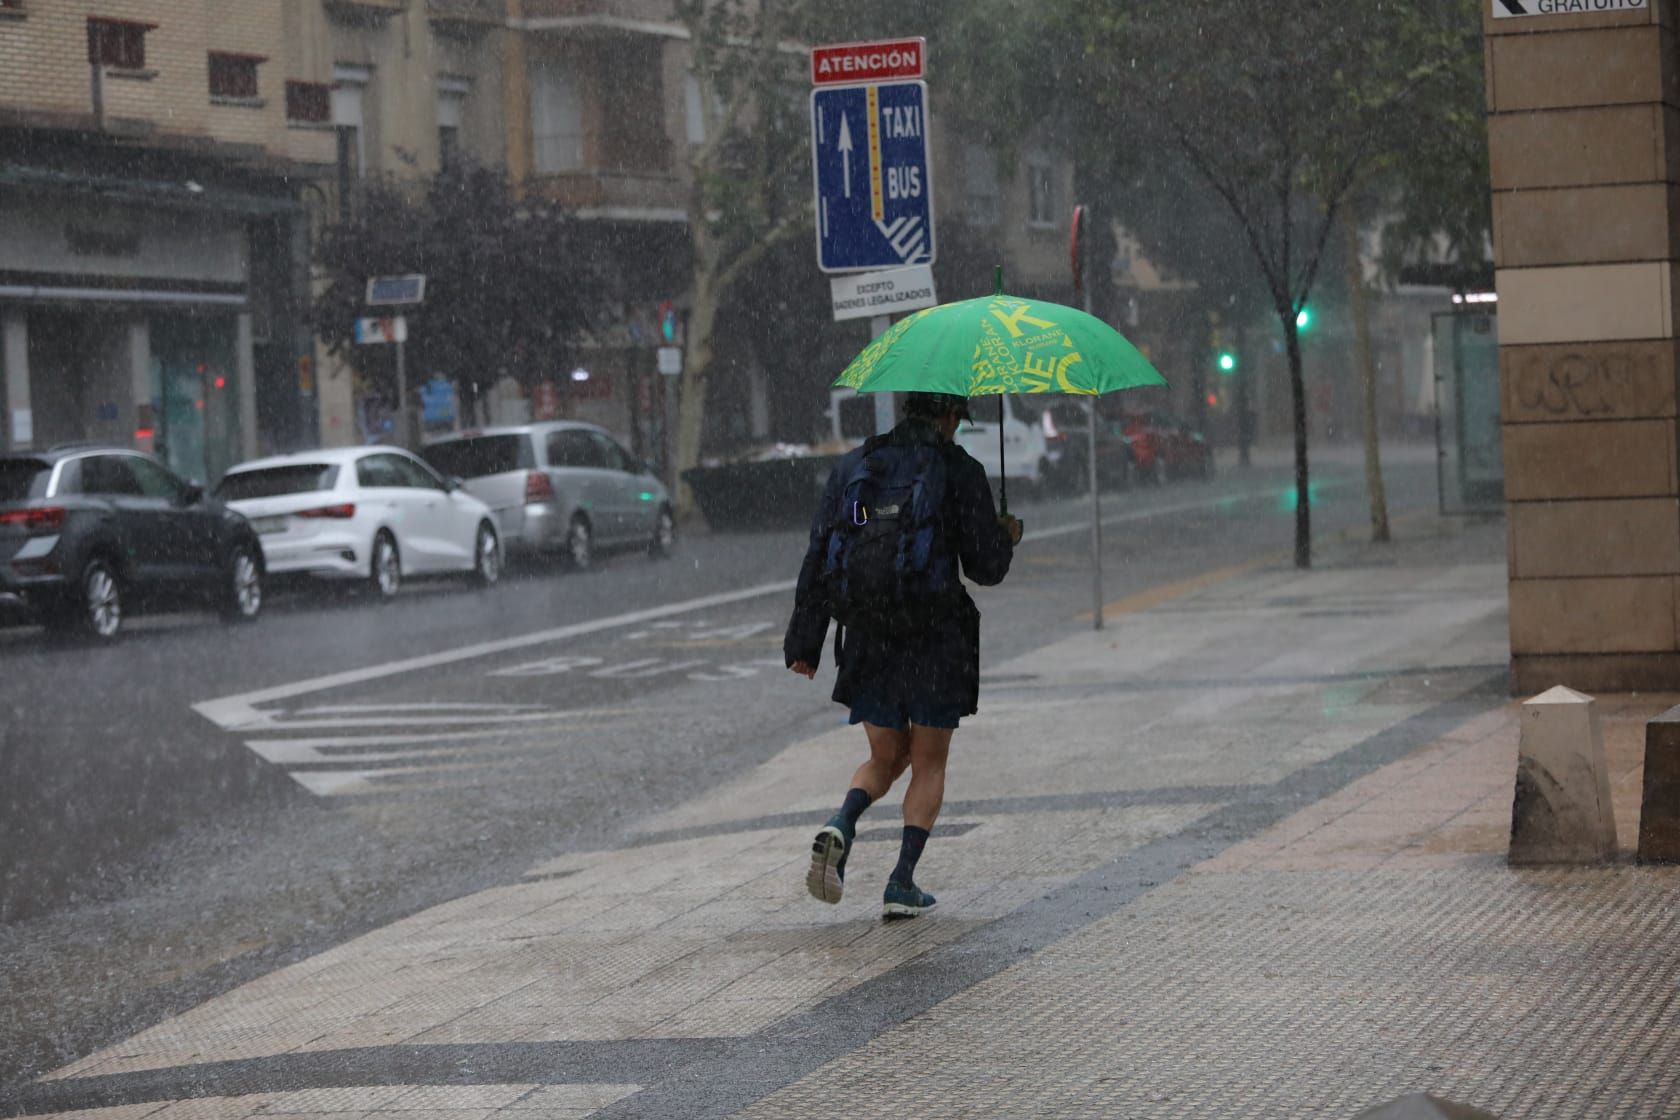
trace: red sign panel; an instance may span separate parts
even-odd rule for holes
[[[926,42],[924,37],[831,45],[815,47],[811,49],[812,85],[853,84],[906,79],[918,79],[924,76]]]

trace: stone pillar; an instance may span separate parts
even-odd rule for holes
[[[145,316],[137,315],[129,320],[127,327],[127,362],[131,406],[125,414],[130,423],[132,444],[138,449],[149,453],[155,449],[156,419],[153,403],[154,391],[151,374],[150,321]]]
[[[33,444],[32,439],[17,437],[32,435],[33,420],[28,352],[27,318],[23,308],[9,307],[0,310],[0,369],[4,382],[4,428],[0,432],[0,445],[9,450],[29,449]]]
[[[1648,0],[1643,9],[1496,19],[1484,4],[1508,531],[1513,690],[1530,694],[1564,682],[1593,692],[1680,688],[1680,495],[1676,465],[1677,264],[1680,260],[1680,57],[1675,51],[1676,0]]]
[[[1590,863],[1613,860],[1617,848],[1607,763],[1599,720],[1593,698],[1559,685],[1524,703],[1508,859],[1511,864]]]

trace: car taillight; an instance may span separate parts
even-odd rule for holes
[[[354,517],[356,508],[352,502],[298,511],[291,515],[296,517],[315,519],[323,518],[334,519],[348,519]]]
[[[555,497],[551,481],[545,473],[539,470],[530,470],[527,475],[525,493],[526,503],[549,500]]]
[[[39,507],[4,511],[0,511],[0,525],[20,525],[28,532],[55,532],[62,528],[66,515],[65,509],[58,507]]]

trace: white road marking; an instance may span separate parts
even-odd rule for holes
[[[788,579],[510,637],[314,677],[197,703],[193,710],[228,731],[275,727],[275,713],[259,710],[258,705],[522,649],[628,627],[639,626],[682,615],[790,592],[796,587],[796,580]],[[1104,525],[1114,525],[1277,496],[1277,486],[1111,514],[1104,511]],[[1089,531],[1090,521],[1079,521],[1026,533],[1024,543]],[[1335,479],[1320,483],[1320,489],[1342,484]]]
[[[453,711],[476,712],[486,711],[492,712],[540,711],[547,710],[543,705],[521,704],[426,702],[404,702],[388,704],[349,704],[314,706],[306,708],[294,709],[291,714],[297,716],[324,714],[338,714],[421,711],[439,713]]]
[[[269,718],[257,705],[478,658],[653,621],[659,619],[792,591],[798,581],[790,579],[521,635],[315,677],[194,704],[194,710],[222,728],[232,730],[263,725]]]

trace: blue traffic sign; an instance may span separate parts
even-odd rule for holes
[[[925,82],[909,81],[878,84],[816,88],[811,95],[813,156],[819,267],[826,272],[869,270],[932,263],[935,253]]]

